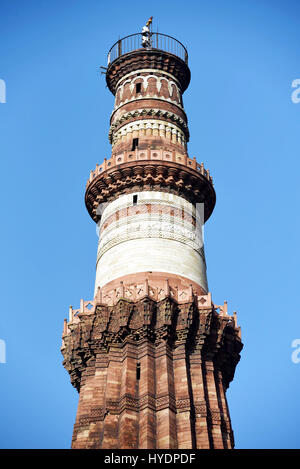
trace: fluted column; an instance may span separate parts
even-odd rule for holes
[[[172,357],[172,353],[167,344],[163,343],[157,347],[156,368],[156,407],[157,411],[156,415],[157,431],[157,448],[162,449],[173,449],[177,448],[177,432],[175,408],[175,400],[174,379]]]
[[[174,374],[176,398],[176,417],[177,431],[178,449],[190,449],[193,447],[192,440],[192,431],[191,426],[192,422],[191,415],[191,390],[188,376],[185,343],[175,349],[173,353],[174,361]]]
[[[102,448],[113,449],[119,448],[119,410],[120,388],[121,377],[122,361],[121,352],[111,350],[109,358],[109,362],[107,376],[107,382],[105,396],[105,412],[103,432]]]
[[[140,348],[139,357],[140,368],[139,391],[139,403],[140,407],[139,428],[139,449],[156,448],[156,420],[155,393],[156,383],[155,360],[155,349],[154,345],[146,341]]]

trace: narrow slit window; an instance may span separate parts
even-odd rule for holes
[[[136,370],[136,379],[139,380],[140,380],[141,368],[141,367],[140,363],[137,363]]]
[[[138,146],[138,138],[134,138],[133,140],[132,147],[132,151],[134,151]]]
[[[141,93],[141,83],[137,83],[136,86],[136,94],[139,93]]]
[[[136,205],[137,203],[138,196],[137,195],[133,195],[133,205]]]

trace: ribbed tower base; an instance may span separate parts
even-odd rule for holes
[[[227,305],[218,308],[212,304],[210,295],[194,296],[191,288],[186,302],[177,302],[168,291],[161,301],[153,300],[149,291],[136,302],[121,298],[112,306],[102,305],[98,294],[91,311],[82,303],[82,310],[73,314],[73,322],[66,323],[63,340],[64,365],[70,374],[72,383],[80,392],[79,404],[72,442],[72,448],[145,449],[233,448],[234,442],[225,392],[233,377],[241,348],[240,331],[236,324],[236,316],[227,315]]]

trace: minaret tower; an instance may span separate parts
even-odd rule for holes
[[[226,302],[221,306],[215,305],[208,290],[205,258],[202,239],[202,224],[211,216],[215,203],[215,192],[209,171],[187,154],[189,135],[187,118],[181,97],[191,81],[187,51],[181,43],[172,37],[151,31],[149,21],[143,31],[120,40],[109,50],[106,77],[108,87],[116,99],[110,122],[109,139],[112,145],[112,155],[92,171],[87,182],[85,200],[87,211],[100,228],[96,268],[95,297],[90,301],[81,300],[80,309],[69,308],[69,321],[65,320],[62,349],[64,364],[70,375],[72,384],[79,391],[79,402],[72,442],[72,448],[139,449],[234,448],[233,435],[225,393],[233,377],[242,347],[236,315],[228,315]]]

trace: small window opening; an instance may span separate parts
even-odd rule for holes
[[[141,83],[137,83],[136,86],[136,93],[141,93]]]
[[[140,380],[141,367],[140,363],[137,363],[136,370],[136,379],[139,380]]]
[[[136,205],[137,204],[137,200],[138,196],[137,195],[133,195],[133,205]]]
[[[134,151],[138,146],[138,138],[134,138],[133,140],[132,147],[132,151]]]

